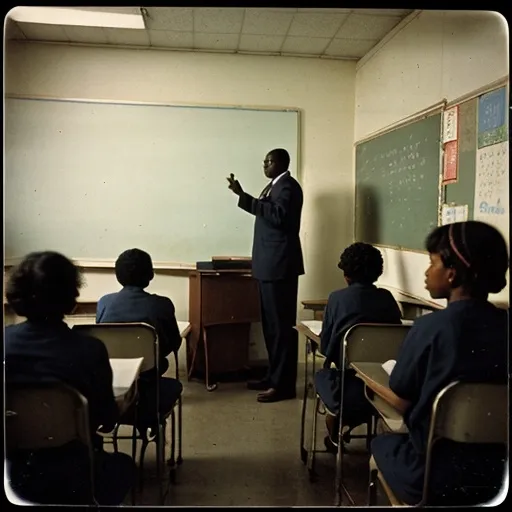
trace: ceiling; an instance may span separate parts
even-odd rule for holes
[[[292,56],[316,57],[342,59],[360,59],[413,10],[399,9],[271,8],[225,8],[147,7],[141,8],[145,21],[145,30],[28,23],[17,22],[8,19],[6,34],[7,39],[153,48]],[[133,11],[140,8],[108,8],[94,7],[81,9],[121,11],[125,9]]]

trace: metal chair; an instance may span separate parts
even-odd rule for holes
[[[374,415],[367,424],[367,434],[354,436],[350,431],[343,434],[344,373],[351,362],[359,361],[378,362],[382,363],[395,357],[403,340],[410,329],[411,325],[395,324],[383,324],[361,323],[353,326],[346,333],[343,340],[339,366],[341,379],[340,402],[339,406],[340,414],[337,441],[335,488],[335,506],[340,506],[342,502],[342,494],[346,496],[353,506],[354,502],[343,483],[343,462],[342,455],[343,441],[347,442],[351,439],[364,437],[368,448],[375,432],[376,422]],[[317,421],[317,415],[320,410],[321,399],[316,392],[315,408],[314,406],[311,444],[308,456],[308,469],[310,480],[314,481],[316,477],[315,466]]]
[[[153,439],[149,438],[147,429],[141,430],[136,413],[137,408],[136,404],[120,419],[113,432],[113,440],[114,450],[118,451],[118,439],[132,439],[132,457],[136,461],[136,440],[142,441],[139,466],[140,476],[140,487],[143,488],[143,477],[144,455],[149,443],[154,441],[156,445],[157,478],[159,482],[160,502],[164,503],[164,495],[161,483],[161,471],[165,458],[164,453],[166,440],[165,435],[167,420],[170,415],[172,430],[171,451],[174,456],[175,422],[175,414],[174,407],[163,416],[159,415],[160,405],[159,387],[158,382],[160,377],[159,366],[159,346],[156,331],[152,326],[144,323],[102,323],[76,325],[72,328],[100,340],[105,344],[110,358],[127,358],[144,357],[140,373],[154,369],[156,381],[155,403],[157,412],[155,422],[159,426],[156,435]],[[132,425],[132,436],[118,436],[120,425]],[[174,467],[169,475],[172,482],[175,478]]]
[[[443,439],[459,443],[494,444],[508,446],[508,386],[504,384],[482,383],[468,383],[454,380],[438,393],[432,407],[432,413],[426,451],[425,473],[422,498],[416,506],[426,506],[432,504],[433,490],[432,482],[433,472],[433,460],[442,450],[438,442]],[[377,497],[376,484],[378,480],[392,506],[404,506],[408,505],[397,497],[379,470],[373,457],[370,462],[370,474],[368,492],[368,506],[375,506]]]
[[[87,400],[75,389],[61,382],[40,382],[36,383],[10,383],[6,385],[5,428],[6,455],[8,459],[20,451],[34,451],[60,447],[77,440],[85,446],[88,457],[88,502],[92,505],[98,505],[95,498],[93,452],[90,433],[88,406]]]

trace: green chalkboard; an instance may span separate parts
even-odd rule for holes
[[[453,203],[457,205],[468,205],[468,218],[473,220],[476,167],[477,133],[477,106],[478,98],[474,98],[459,105],[458,124],[458,173],[457,182],[446,185],[445,192],[445,202],[448,204]]]
[[[356,240],[374,244],[423,251],[425,237],[437,225],[439,192],[441,113],[414,122],[357,145],[356,152],[356,199],[355,226]]]

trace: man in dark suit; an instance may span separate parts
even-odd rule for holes
[[[267,154],[263,163],[264,173],[271,181],[265,188],[257,199],[245,192],[232,173],[228,179],[229,187],[239,197],[238,206],[256,217],[255,222],[252,255],[252,274],[259,284],[263,331],[269,362],[269,366],[266,377],[261,381],[248,383],[248,388],[262,391],[257,398],[259,402],[274,402],[286,399],[295,398],[298,354],[298,334],[293,328],[296,322],[298,285],[298,277],[304,273],[301,245],[299,235],[303,196],[301,187],[288,170],[290,159],[288,152],[283,149],[274,149]]]

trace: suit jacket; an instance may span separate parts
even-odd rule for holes
[[[254,278],[264,281],[273,281],[304,274],[303,258],[299,235],[303,197],[302,189],[297,181],[288,172],[272,186],[267,196],[257,199],[244,192],[240,195],[238,205],[239,207],[255,216],[254,232],[252,254],[252,274]]]
[[[175,315],[175,309],[171,300],[167,297],[151,294],[138,287],[127,286],[118,292],[103,296],[98,302],[96,316],[96,323],[125,322],[144,322],[154,327],[158,334],[160,354],[160,373],[164,374],[168,367],[166,356],[179,349],[182,341]]]

